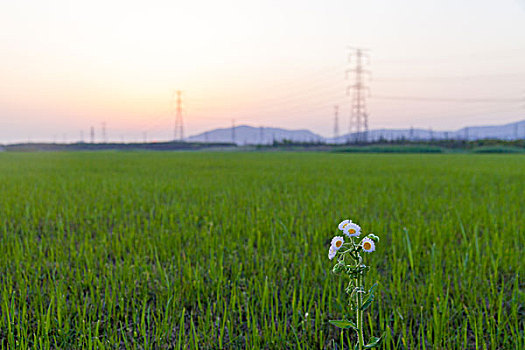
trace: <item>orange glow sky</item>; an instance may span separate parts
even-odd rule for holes
[[[99,140],[102,123],[106,122],[108,138],[114,141],[142,141],[146,132],[148,140],[170,140],[173,136],[174,117],[170,107],[173,90],[183,90],[184,120],[186,137],[216,127],[228,127],[234,118],[237,125],[269,126],[298,129],[306,128],[325,136],[332,136],[333,105],[340,105],[340,133],[348,131],[349,99],[346,94],[347,45],[370,48],[372,78],[369,83],[372,93],[369,103],[370,128],[407,128],[411,126],[440,130],[480,124],[500,124],[525,119],[525,2],[521,0],[484,1],[349,1],[285,1],[38,1],[20,0],[0,2],[0,143],[24,141],[78,141],[83,133],[84,140],[88,140],[89,128],[94,126]],[[523,102],[459,103],[379,99],[380,95],[435,98],[496,98],[523,99]]]

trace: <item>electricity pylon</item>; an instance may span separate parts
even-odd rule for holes
[[[334,141],[335,143],[339,135],[338,118],[338,105],[335,105],[334,108]]]
[[[368,142],[368,115],[366,103],[366,98],[369,93],[369,87],[364,84],[364,76],[371,73],[370,71],[363,68],[363,58],[367,58],[369,62],[369,55],[363,49],[357,48],[350,48],[349,61],[350,63],[355,62],[354,66],[346,71],[346,76],[348,80],[349,73],[352,73],[353,79],[353,83],[347,87],[347,96],[352,92],[351,99],[351,105],[349,129],[349,142],[352,134],[354,135],[354,142]]]
[[[176,102],[175,119],[174,140],[176,140],[183,141],[184,137],[183,127],[182,108],[181,91],[179,90],[180,91],[175,91],[173,95],[172,101],[175,100],[175,93],[176,95]]]

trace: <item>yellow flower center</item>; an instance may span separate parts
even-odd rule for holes
[[[349,232],[351,234],[353,234],[357,231],[354,229],[350,229]]]
[[[343,228],[343,229],[349,224],[347,223],[346,223],[342,226]]]
[[[338,248],[342,245],[343,242],[341,241],[337,241],[335,245],[336,245],[337,249]]]
[[[363,247],[365,250],[370,250],[371,248],[371,243],[369,242],[364,242]]]

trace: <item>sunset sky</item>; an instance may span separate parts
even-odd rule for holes
[[[256,1],[51,1],[7,0],[0,2],[0,143],[35,141],[72,142],[89,139],[89,130],[93,125],[98,141],[105,122],[109,140],[118,141],[166,140],[173,138],[174,115],[171,109],[173,90],[182,90],[184,123],[186,136],[214,128],[230,126],[232,119],[241,124],[311,130],[324,136],[333,136],[333,105],[340,105],[340,133],[347,132],[350,100],[346,93],[345,71],[349,68],[347,46],[369,48],[371,69],[369,108],[369,128],[409,128],[457,129],[467,125],[500,124],[525,119],[525,0],[400,1],[306,0]],[[491,102],[472,102],[487,97]]]

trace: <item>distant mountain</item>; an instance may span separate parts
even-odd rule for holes
[[[345,143],[356,139],[357,134],[349,134],[343,135],[337,138],[325,138],[306,129],[296,130],[291,130],[279,128],[257,127],[244,125],[233,128],[224,128],[211,130],[200,134],[188,137],[185,141],[196,142],[219,142],[223,143],[234,142],[239,145],[260,144],[271,144],[274,140],[279,141],[288,140],[296,142],[312,142]],[[388,140],[398,140],[403,139],[416,141],[441,140],[448,139],[465,140],[490,139],[512,140],[525,138],[525,120],[520,121],[503,125],[487,126],[471,126],[453,131],[434,131],[430,129],[377,129],[368,131],[368,141],[377,141],[381,139]]]
[[[466,140],[489,139],[514,140],[525,138],[525,120],[520,121],[503,125],[487,126],[471,126],[453,131],[434,131],[430,129],[417,129],[413,128],[407,129],[377,129],[368,131],[368,141],[377,141],[381,139],[390,140],[396,140],[403,139],[416,141],[421,140],[425,141],[432,140],[442,140],[447,139]],[[335,139],[331,137],[325,140],[329,143],[344,143],[350,140],[355,140],[357,134],[346,134]]]
[[[460,129],[456,131],[457,138],[462,135],[470,140],[477,139],[484,139],[488,138],[508,140],[522,139],[525,138],[525,120],[517,122],[498,126],[474,126]]]
[[[301,130],[290,130],[279,128],[259,127],[255,127],[244,125],[233,128],[223,128],[211,130],[203,133],[186,138],[186,141],[193,142],[234,142],[239,145],[262,144],[270,144],[274,141],[290,140],[296,142],[322,142],[325,140],[323,137],[305,129]]]

